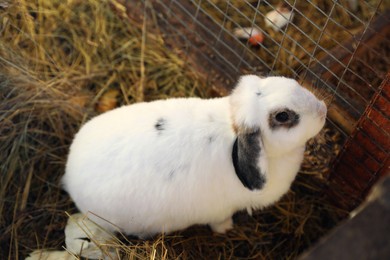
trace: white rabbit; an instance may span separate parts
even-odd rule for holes
[[[116,226],[122,232],[145,238],[161,232],[167,233],[185,228],[195,224],[209,224],[214,231],[223,233],[232,228],[232,214],[238,211],[263,208],[277,201],[287,192],[299,169],[302,161],[306,141],[317,134],[325,123],[326,105],[294,80],[282,77],[260,78],[251,74],[241,78],[230,96],[215,99],[181,98],[142,103],[121,107],[93,118],[82,127],[73,140],[66,166],[66,172],[62,180],[65,189],[73,199],[80,211],[84,213],[91,212],[90,218],[113,232]]]

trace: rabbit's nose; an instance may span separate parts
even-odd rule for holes
[[[318,113],[321,118],[325,119],[327,113],[327,109],[326,105],[324,101],[321,101],[318,106],[317,109],[317,111]]]

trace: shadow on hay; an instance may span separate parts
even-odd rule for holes
[[[62,174],[68,147],[72,139],[73,134],[78,128],[83,116],[82,110],[77,108],[73,102],[71,94],[58,94],[58,90],[51,88],[44,88],[40,84],[21,77],[15,79],[1,76],[0,109],[0,128],[1,166],[0,187],[1,199],[0,204],[1,220],[0,240],[1,252],[16,252],[39,246],[57,247],[61,245],[63,230],[66,220],[63,210],[72,210],[73,207],[67,195],[58,187],[58,181]]]

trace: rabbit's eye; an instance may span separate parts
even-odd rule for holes
[[[278,122],[282,123],[287,122],[290,118],[289,119],[289,114],[287,112],[283,111],[284,112],[280,112],[276,114],[275,118]]]
[[[289,129],[295,126],[299,123],[300,117],[296,112],[290,109],[286,108],[281,108],[283,109],[278,109],[270,113],[269,118],[269,127],[272,129],[276,129],[281,127]]]

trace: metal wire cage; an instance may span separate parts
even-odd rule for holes
[[[168,44],[181,51],[187,62],[198,69],[211,82],[222,89],[230,89],[241,74],[252,73],[263,75],[283,75],[297,78],[305,86],[319,92],[328,102],[328,123],[345,137],[347,145],[332,167],[329,190],[342,190],[340,194],[329,192],[337,202],[346,193],[351,194],[343,202],[342,206],[347,209],[357,206],[369,188],[379,176],[389,173],[389,111],[388,78],[385,84],[385,79],[390,67],[390,2],[378,0],[350,0],[340,1],[306,0],[302,1],[290,0],[279,1],[263,0],[250,1],[216,0],[192,0],[188,1],[166,0],[151,0],[145,2],[146,9],[151,7]],[[283,26],[277,26],[278,21],[275,17],[281,19]],[[362,136],[358,133],[362,128],[367,129]],[[366,142],[374,143],[371,148],[367,148]],[[259,38],[252,38],[255,33],[260,34]],[[368,122],[376,127],[368,129]],[[377,117],[369,116],[373,113],[378,113]],[[366,156],[370,157],[362,162]]]

